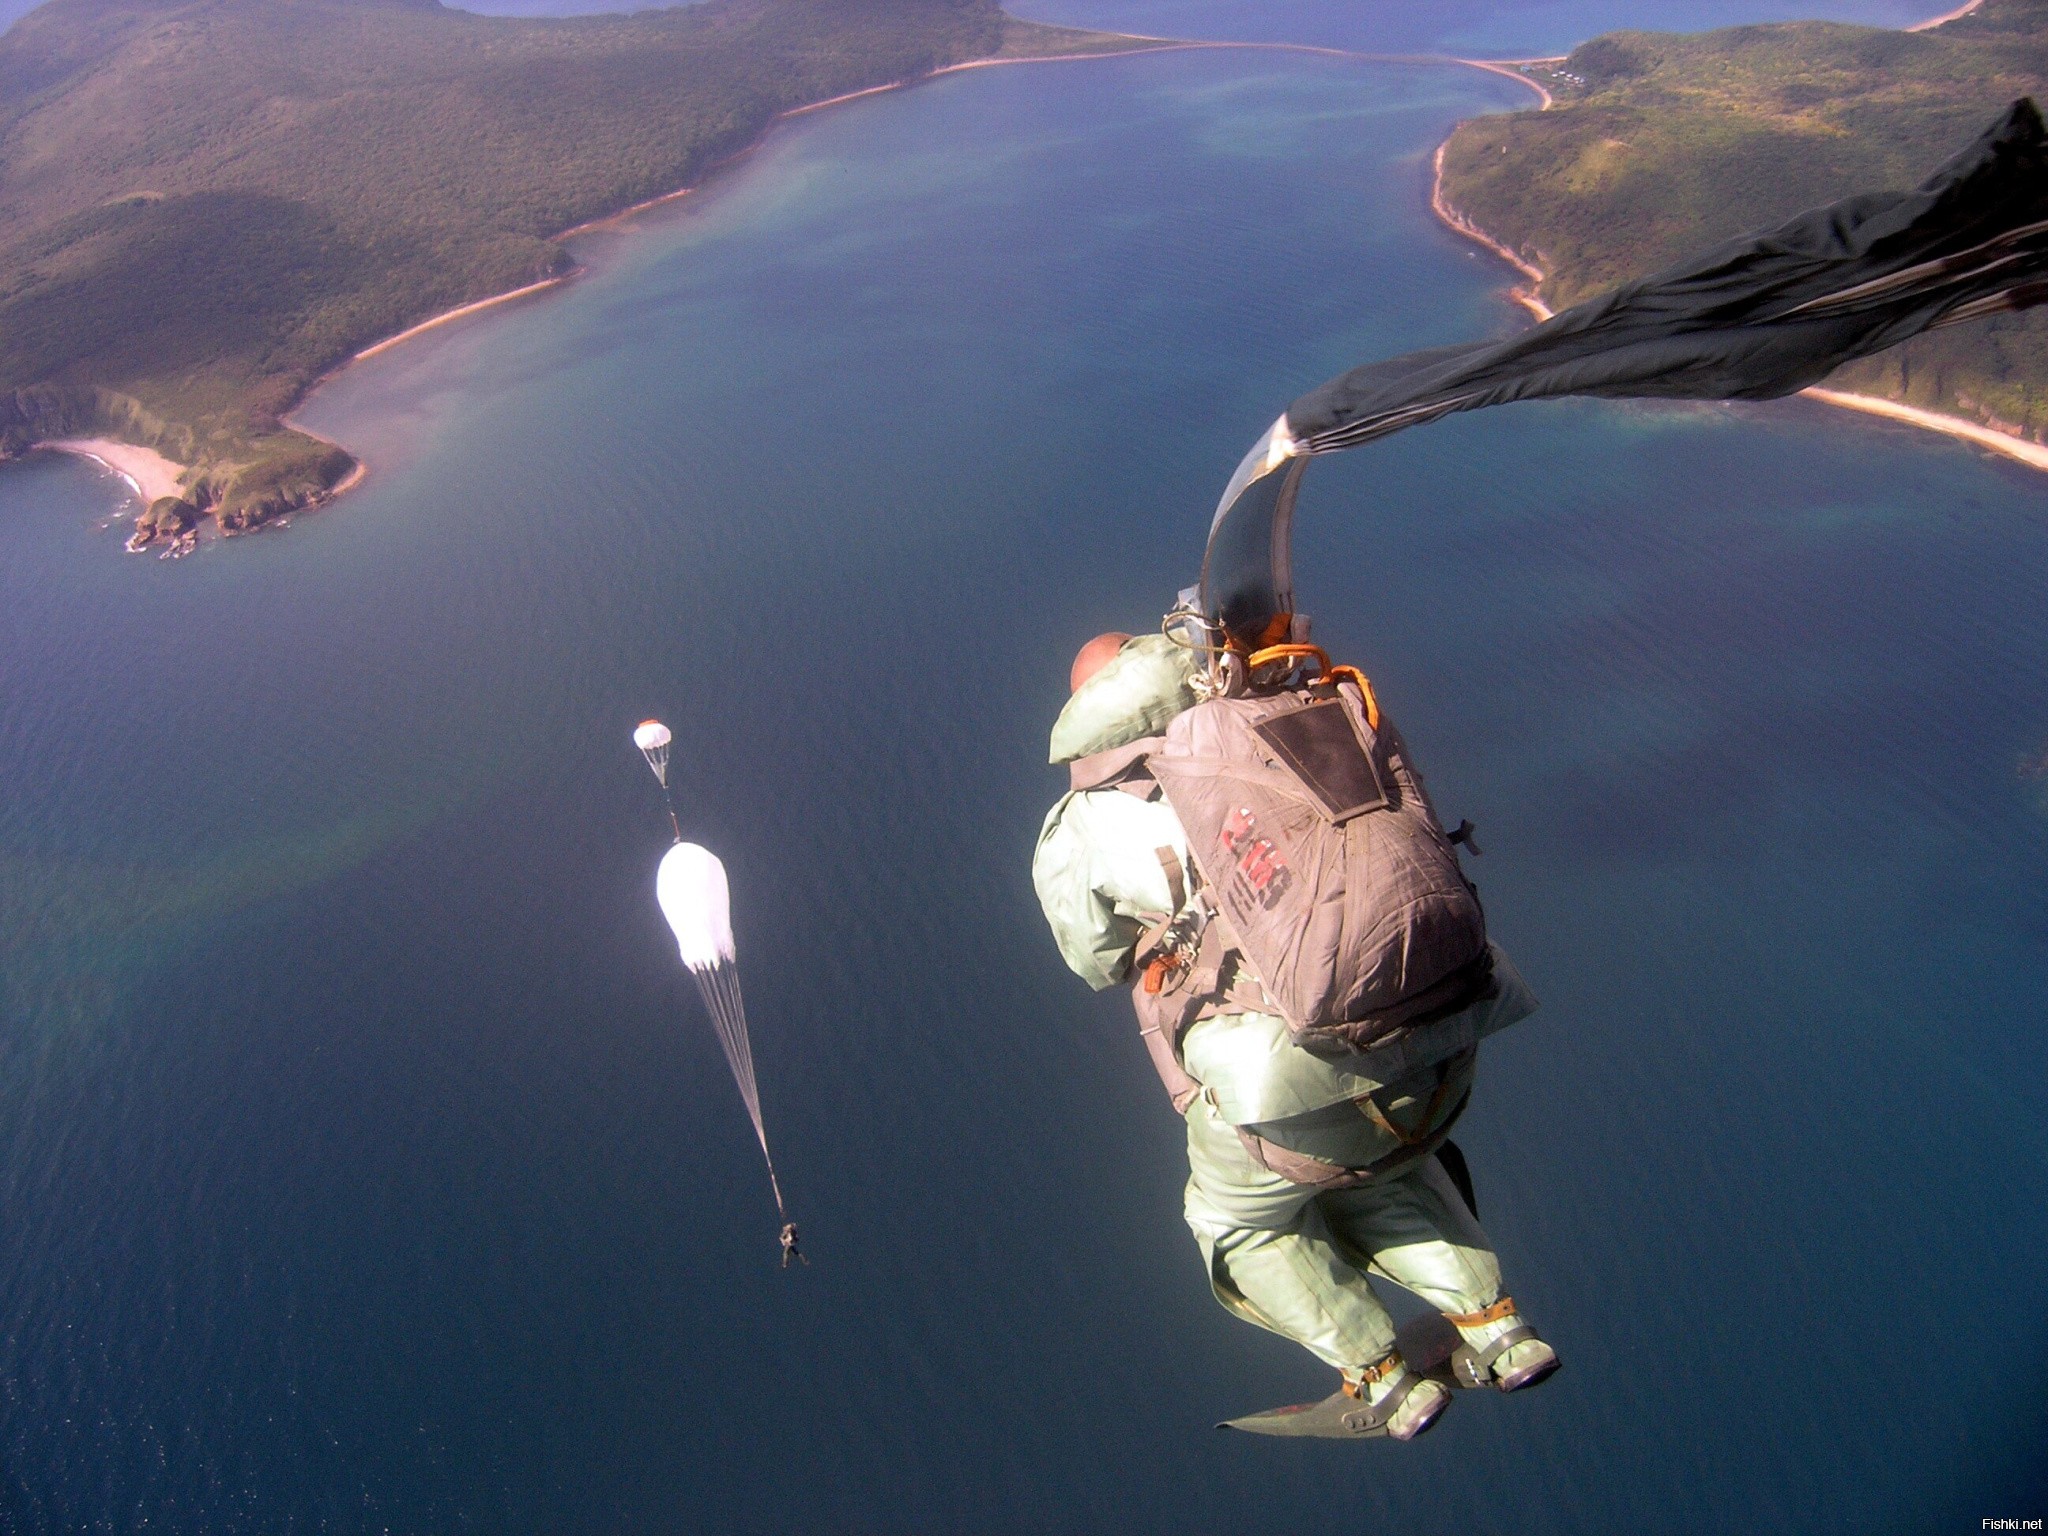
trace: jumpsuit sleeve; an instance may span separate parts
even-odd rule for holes
[[[1126,980],[1137,943],[1151,919],[1167,914],[1173,902],[1157,849],[1168,846],[1185,863],[1185,839],[1170,809],[1112,789],[1067,795],[1048,815],[1033,861],[1033,884],[1055,939],[1068,966],[1098,991]]]

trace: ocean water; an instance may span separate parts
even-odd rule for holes
[[[1693,31],[1755,23],[1816,19],[1891,27],[1910,26],[1954,8],[1934,0],[1659,0],[1432,0],[1426,4],[1405,4],[1395,0],[1020,0],[1010,8],[1035,20],[1160,36],[1294,43],[1375,52],[1446,52],[1496,58],[1558,55],[1600,33],[1616,30]],[[537,5],[542,0],[482,0],[473,9]]]
[[[1195,570],[1208,510],[1243,447],[1298,390],[1361,358],[1510,329],[1502,272],[1429,218],[1427,156],[1455,120],[1524,99],[1474,71],[1217,51],[967,73],[799,120],[681,205],[583,244],[584,280],[351,369],[305,412],[372,466],[344,503],[174,565],[120,554],[120,488],[86,464],[39,454],[0,477],[0,1530],[1301,1530],[1947,1530],[2048,1509],[2048,1424],[2032,1337],[2048,1213],[2048,480],[1945,441],[1818,408],[1527,406],[1444,423],[1316,466],[1297,534],[1305,602],[1332,651],[1369,668],[1451,815],[1479,823],[1489,915],[1546,1006],[1488,1050],[1461,1137],[1513,1289],[1568,1362],[1539,1394],[1465,1401],[1416,1445],[1289,1445],[1216,1434],[1218,1417],[1327,1391],[1319,1365],[1216,1308],[1178,1213],[1184,1155],[1120,997],[1092,997],[1060,967],[1029,892],[1028,856],[1061,777],[1042,762],[1073,645],[1104,627],[1144,628]],[[650,897],[667,824],[626,733],[646,713],[670,721],[685,826],[727,859],[768,1123],[813,1265],[784,1274],[752,1133]]]
[[[1461,49],[1519,55],[1562,51],[1598,33],[1619,28],[1681,30],[1816,17],[1884,26],[1907,26],[1948,9],[1936,0],[1688,0],[1679,6],[1660,0],[1436,0],[1422,6],[1387,0],[1022,0],[1009,9],[1036,20],[1170,36],[1294,42],[1377,51]],[[579,15],[652,9],[633,0],[471,0],[455,9],[507,16]],[[42,0],[0,0],[0,31],[36,7]]]

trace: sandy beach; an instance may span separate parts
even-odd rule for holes
[[[2048,470],[2048,447],[1974,422],[1885,399],[1813,386],[1800,394],[1836,406],[1871,414],[1960,438],[2038,469]]]
[[[1967,0],[1965,3],[1945,13],[1905,28],[1909,32],[1921,32],[1931,30],[1951,21],[1957,20],[1974,12],[1982,5],[1983,0]]]
[[[164,497],[181,497],[184,492],[178,481],[186,468],[151,449],[106,439],[80,438],[45,441],[37,446],[90,458],[116,473],[126,481],[145,507]]]
[[[544,291],[569,280],[566,274],[545,279],[508,291],[463,304],[442,312],[355,353],[351,361],[368,359],[411,338],[469,315],[507,303],[528,295]]]

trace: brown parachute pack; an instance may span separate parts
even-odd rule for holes
[[[1202,882],[1140,950],[1148,992],[1209,993],[1254,985],[1307,1049],[1368,1049],[1407,1028],[1447,1016],[1485,995],[1491,978],[1484,915],[1397,730],[1382,717],[1368,682],[1353,669],[1325,667],[1313,682],[1202,702],[1178,715],[1144,755],[1144,772],[1158,784],[1181,823]],[[1242,955],[1253,976],[1223,976],[1230,950]],[[1207,950],[1219,968],[1215,984],[1195,975]]]

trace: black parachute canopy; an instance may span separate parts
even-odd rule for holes
[[[1432,349],[1358,367],[1301,396],[1246,455],[1217,509],[1204,555],[1202,609],[1240,645],[1255,646],[1276,637],[1292,607],[1289,543],[1292,504],[1308,456],[1349,448],[1449,414],[1515,401],[1579,395],[1613,398],[1766,399],[1792,394],[1819,381],[1841,364],[1882,351],[1926,330],[2048,301],[2048,131],[2033,100],[2022,98],[1972,144],[1911,191],[1861,194],[1801,214],[1775,230],[1738,237],[1661,272],[1571,308],[1509,340]]]

